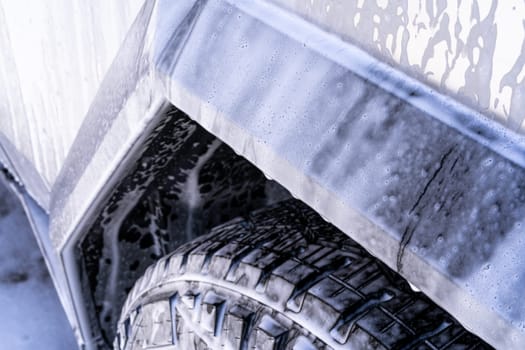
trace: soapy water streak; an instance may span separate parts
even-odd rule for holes
[[[418,79],[497,120],[511,129],[523,133],[525,95],[525,30],[522,18],[525,11],[525,3],[513,3],[494,0],[490,1],[433,0],[429,1],[387,0],[336,2],[325,0],[312,0],[292,9],[356,44],[381,60],[398,67]],[[273,1],[288,8],[294,6],[282,0]]]

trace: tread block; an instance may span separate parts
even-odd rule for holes
[[[365,330],[360,327],[354,327],[351,332],[351,335],[348,340],[344,346],[344,348],[352,349],[373,350],[386,350],[390,348],[388,348],[374,338],[371,338],[369,333]]]
[[[169,307],[171,324],[172,340],[172,344],[175,344],[174,345],[178,343],[178,334],[177,330],[178,318],[177,310],[176,308],[178,300],[179,302],[179,297],[178,293],[173,294],[169,299]]]
[[[374,295],[370,296],[370,298],[361,300],[359,303],[356,303],[347,309],[342,313],[334,327],[331,329],[330,333],[338,343],[344,344],[347,342],[354,327],[355,322],[362,316],[379,305],[392,299],[395,295],[389,290],[383,290],[383,291]]]
[[[328,333],[329,332],[325,329],[337,321],[338,315],[330,305],[323,300],[316,297],[310,294],[307,294],[303,303],[303,306],[300,311],[302,317],[309,320],[313,324],[317,324],[319,328]]]
[[[203,252],[198,254],[193,254],[189,256],[185,271],[188,273],[200,273],[204,264],[206,260],[206,256]]]
[[[210,333],[215,337],[220,336],[222,330],[226,308],[226,300],[212,291],[209,291],[204,297],[202,303],[200,322],[203,329]]]
[[[166,274],[169,275],[174,275],[180,272],[182,268],[182,264],[184,257],[181,255],[172,255],[169,260]]]
[[[172,327],[169,303],[168,299],[149,304],[146,304],[143,308],[143,324],[148,324],[150,327],[144,345],[153,347],[156,346],[160,346],[172,344]]]
[[[188,292],[182,296],[181,299],[182,302],[189,310],[193,310],[197,308],[197,307],[200,303],[201,294],[199,293]]]
[[[227,281],[235,283],[236,285],[252,289],[256,286],[261,277],[262,271],[258,268],[250,264],[240,263],[238,267],[230,272],[226,278]]]
[[[256,347],[260,349],[284,349],[287,339],[289,330],[284,326],[280,324],[277,320],[268,315],[264,315],[259,322],[256,335]]]
[[[113,343],[113,348],[121,350],[122,349],[121,342],[121,337],[120,333],[117,332]]]
[[[252,311],[240,305],[233,305],[227,314],[225,320],[224,328],[227,329],[224,344],[225,348],[229,348],[229,346],[235,349],[247,349],[249,338],[255,317],[255,313]]]
[[[298,336],[295,341],[294,346],[293,344],[292,350],[316,350],[318,349],[309,339],[304,336]]]
[[[295,287],[296,286],[283,278],[273,275],[269,279],[265,286],[258,284],[256,290],[259,293],[264,293],[268,299],[273,302],[277,303],[284,309],[288,300],[292,294]]]
[[[217,256],[212,257],[208,270],[209,275],[219,279],[225,278],[227,275],[231,265],[231,261],[232,260],[227,257],[219,255],[219,256],[215,255]]]
[[[129,294],[121,318],[116,345],[128,350],[159,346],[167,346],[185,349],[231,348],[236,349],[294,349],[298,350],[344,348],[369,349],[432,349],[491,348],[479,339],[462,328],[455,320],[420,293],[413,292],[405,281],[331,226],[325,223],[306,207],[288,203],[255,213],[245,220],[236,220],[213,229],[209,236],[204,236],[182,248],[147,270]],[[135,305],[145,305],[142,310]]]

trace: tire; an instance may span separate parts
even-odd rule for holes
[[[181,247],[149,268],[132,289],[123,308],[115,341],[115,348],[122,349],[306,349],[344,348],[361,349],[477,349],[490,347],[468,332],[449,315],[420,293],[413,292],[402,279],[307,207],[294,200],[253,213],[247,218],[236,219],[213,229],[209,234]]]

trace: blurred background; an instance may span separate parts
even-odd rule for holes
[[[0,175],[0,349],[18,350],[51,349],[73,349],[77,347],[72,331],[67,321],[43,259],[21,205],[15,196]]]

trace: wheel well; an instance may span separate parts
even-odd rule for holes
[[[109,347],[115,334],[115,326],[122,305],[128,292],[147,267],[182,244],[203,234],[213,227],[237,216],[243,216],[256,209],[290,197],[289,193],[277,183],[266,178],[262,172],[214,136],[206,131],[181,111],[173,106],[167,110],[139,150],[140,155],[130,164],[123,164],[124,170],[116,186],[107,194],[91,224],[78,242],[77,255],[82,278],[83,294],[90,318],[92,335],[100,346]]]

